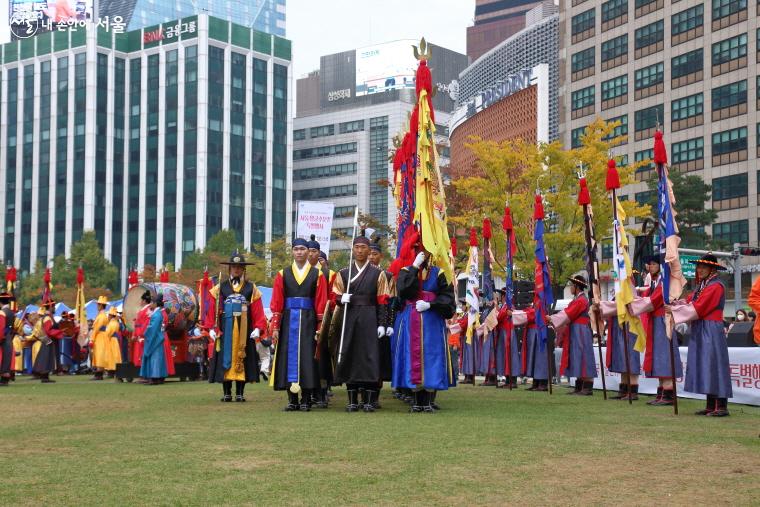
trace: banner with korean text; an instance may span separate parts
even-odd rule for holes
[[[325,254],[329,256],[330,250],[330,243],[334,212],[334,203],[328,202],[298,201],[297,206],[298,214],[297,214],[296,237],[302,238],[308,240],[312,234],[315,235],[315,239],[320,243],[321,249]]]

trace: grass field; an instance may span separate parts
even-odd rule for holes
[[[343,412],[345,391],[338,388],[331,409],[306,413],[281,413],[285,395],[258,384],[247,388],[248,403],[219,403],[219,385],[171,382],[158,387],[58,377],[58,384],[43,385],[23,377],[0,392],[0,457],[0,495],[2,505],[179,505],[386,504],[466,505],[523,504],[532,505],[677,504],[759,505],[760,501],[760,408],[731,405],[731,417],[721,419],[692,416],[704,402],[680,400],[682,416],[674,417],[669,408],[645,406],[646,396],[629,408],[627,402],[603,401],[600,391],[592,398],[569,397],[561,387],[552,395],[463,385],[438,397],[443,410],[435,414],[411,414],[384,389],[383,409],[373,414]]]

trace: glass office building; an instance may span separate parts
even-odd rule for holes
[[[0,209],[0,255],[24,271],[69,250],[85,230],[94,230],[107,258],[119,267],[124,276],[131,266],[172,264],[180,267],[184,255],[205,246],[207,239],[223,228],[233,229],[247,246],[290,234],[291,101],[291,41],[202,14],[118,35],[101,29],[53,32],[1,46],[0,198],[6,205]]]
[[[135,30],[158,23],[166,22],[179,18],[203,13],[263,32],[279,36],[285,38],[285,0],[99,0],[97,17],[102,19],[107,17],[121,16],[130,30]]]

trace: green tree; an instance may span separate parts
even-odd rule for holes
[[[189,269],[202,270],[207,266],[212,270],[222,260],[228,260],[231,253],[238,249],[243,255],[245,251],[242,242],[238,241],[235,231],[225,229],[218,232],[209,239],[203,250],[198,249],[186,256],[183,261],[183,269]]]
[[[522,279],[532,279],[534,258],[532,234],[535,191],[539,190],[543,197],[546,229],[545,242],[550,261],[552,278],[556,284],[563,284],[566,278],[585,267],[584,255],[585,248],[583,210],[577,203],[578,171],[581,166],[585,172],[594,211],[597,240],[606,235],[611,229],[611,203],[605,189],[608,156],[611,148],[624,140],[613,136],[615,125],[599,119],[589,125],[581,138],[582,147],[565,151],[558,142],[538,145],[532,142],[520,140],[492,141],[475,138],[467,145],[476,156],[477,170],[468,175],[461,172],[453,181],[448,204],[450,221],[463,237],[458,239],[460,259],[467,257],[468,229],[474,225],[479,231],[484,217],[491,218],[493,234],[492,245],[496,259],[503,264],[505,253],[505,237],[500,225],[506,203],[510,204],[518,245],[516,260],[516,275]],[[632,201],[622,202],[629,218],[649,215],[649,208]],[[632,183],[635,166],[618,167],[621,185]]]
[[[732,245],[719,241],[711,240],[709,236],[705,231],[705,226],[711,225],[718,217],[718,212],[706,204],[711,198],[711,185],[705,183],[700,176],[693,174],[687,174],[676,171],[670,171],[669,176],[671,181],[676,202],[675,207],[675,219],[678,226],[681,239],[681,246],[685,248],[705,249],[706,244],[712,248],[731,248]],[[653,211],[652,216],[655,220],[658,207],[657,187],[658,183],[657,177],[648,181],[649,188],[654,191],[650,201],[650,206]]]
[[[107,289],[113,292],[119,291],[119,273],[118,268],[105,258],[101,249],[94,231],[85,231],[79,241],[72,243],[69,259],[61,254],[54,259],[52,273],[53,285],[76,289],[77,270],[80,265],[85,272],[86,286],[96,289]]]

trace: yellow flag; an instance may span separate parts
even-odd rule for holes
[[[626,306],[634,300],[634,293],[631,279],[632,273],[632,266],[628,252],[628,240],[623,224],[626,218],[625,212],[619,200],[616,197],[615,202],[617,213],[617,220],[615,224],[618,234],[614,258],[616,275],[615,286],[618,322],[621,327],[626,323],[630,332],[634,333],[637,337],[634,347],[637,352],[644,352],[646,343],[646,334],[639,317],[630,315]]]

